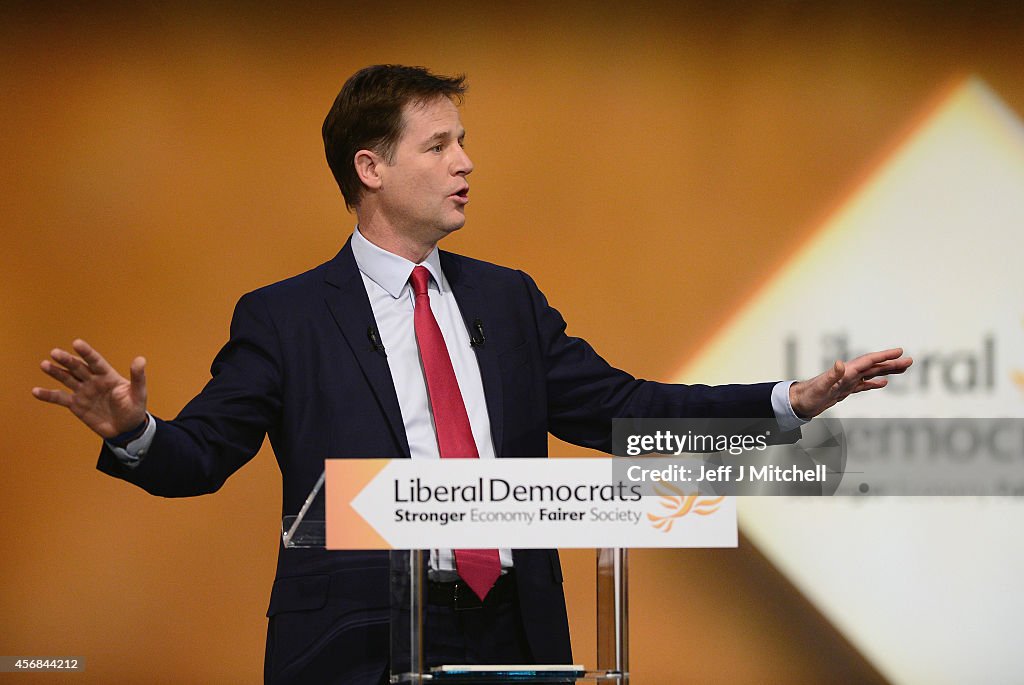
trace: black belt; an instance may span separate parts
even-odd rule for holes
[[[426,594],[427,603],[433,605],[451,607],[457,610],[476,609],[497,604],[511,602],[516,596],[516,586],[514,571],[510,570],[499,577],[482,602],[476,594],[465,581],[460,579],[450,582],[427,581]]]

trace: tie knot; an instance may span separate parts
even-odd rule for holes
[[[429,271],[423,266],[416,266],[411,273],[410,279],[414,292],[416,296],[426,295],[430,276]]]

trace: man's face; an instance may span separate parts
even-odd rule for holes
[[[425,103],[411,103],[404,108],[404,130],[395,148],[391,163],[384,163],[381,168],[381,185],[378,195],[383,216],[397,232],[425,243],[435,242],[464,225],[469,186],[466,178],[474,168],[463,147],[465,131],[461,123],[457,107],[447,98],[442,97]]]

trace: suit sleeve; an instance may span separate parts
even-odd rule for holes
[[[218,490],[228,477],[251,459],[259,450],[266,434],[273,431],[280,419],[282,374],[279,337],[259,291],[243,296],[236,306],[231,324],[229,340],[213,361],[210,381],[173,421],[158,420],[153,442],[136,468],[126,468],[106,445],[102,448],[97,469],[132,483],[155,495],[175,497],[205,494]]]
[[[522,273],[531,300],[546,377],[548,430],[557,437],[571,443],[608,452],[612,452],[612,418],[774,418],[771,400],[772,382],[747,385],[723,385],[717,386],[668,384],[638,379],[610,365],[584,340],[566,334],[566,324],[560,313],[551,306],[530,277]]]

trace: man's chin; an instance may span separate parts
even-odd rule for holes
[[[443,235],[448,235],[457,231],[461,229],[465,224],[465,219],[464,217],[459,221],[452,222],[442,226],[440,229]]]

